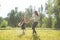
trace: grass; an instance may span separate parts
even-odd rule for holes
[[[32,31],[31,29],[26,29],[26,34],[24,35],[22,35],[22,30],[20,29],[13,29],[9,30],[0,30],[0,40],[60,40],[60,30],[50,30],[46,29],[46,30],[41,29],[43,30],[39,29],[41,30],[37,29],[36,28],[37,34],[38,35],[34,35],[33,36]]]

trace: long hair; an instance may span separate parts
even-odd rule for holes
[[[37,11],[34,11],[35,15],[39,16]]]

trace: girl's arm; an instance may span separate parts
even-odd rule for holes
[[[18,26],[21,26],[22,24],[22,19],[18,24]]]

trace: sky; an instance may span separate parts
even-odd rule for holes
[[[28,8],[31,4],[34,8],[35,6],[36,11],[38,8],[38,6],[39,8],[42,3],[43,7],[45,7],[45,4],[46,0],[0,0],[0,16],[4,18],[5,17],[7,17],[7,15],[10,11],[16,7],[18,7],[18,11],[25,11],[25,8]]]

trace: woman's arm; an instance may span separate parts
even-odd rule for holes
[[[32,16],[30,19],[26,19],[26,23],[32,22],[33,20]]]

